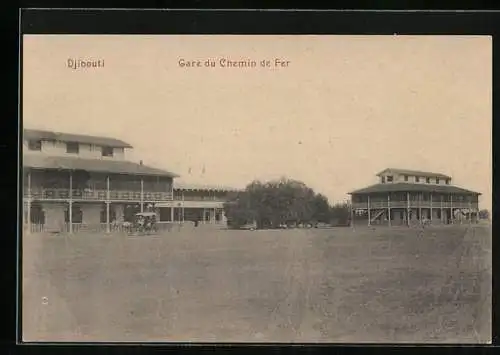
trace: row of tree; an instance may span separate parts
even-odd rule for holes
[[[245,189],[225,204],[224,209],[230,227],[238,228],[242,225],[255,222],[258,228],[278,228],[284,225],[295,225],[304,224],[314,225],[318,223],[333,223],[339,225],[349,225],[350,207],[347,203],[330,206],[328,200],[324,195],[317,193],[301,181],[283,178],[282,179],[265,182],[255,181],[249,184]]]

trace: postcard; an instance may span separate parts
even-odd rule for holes
[[[22,338],[26,342],[366,343],[479,344],[491,343],[492,242],[491,227],[492,189],[492,39],[487,36],[207,35],[61,35],[24,35],[22,57],[23,222],[22,229]]]

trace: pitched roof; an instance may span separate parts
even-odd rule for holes
[[[121,140],[101,136],[83,135],[41,130],[28,129],[24,129],[23,137],[27,139],[48,140],[54,140],[66,142],[75,142],[91,144],[102,146],[107,146],[119,148],[132,148],[131,145]]]
[[[174,182],[174,189],[183,190],[199,190],[220,191],[240,191],[241,189],[226,186],[218,185],[195,184],[186,183],[182,182],[176,182],[178,181]]]
[[[391,168],[387,168],[377,174],[377,176],[379,176],[384,173],[389,172],[390,172],[407,175],[416,176],[431,177],[435,177],[447,179],[451,179],[451,176],[446,175],[441,173],[437,173],[429,172],[415,170],[403,169]]]
[[[23,156],[23,167],[34,169],[65,170],[83,170],[93,172],[105,172],[115,174],[146,175],[170,177],[178,177],[179,175],[171,172],[138,164],[130,161],[90,159],[85,159],[74,157],[63,157],[47,156],[36,154],[27,154]]]
[[[450,185],[436,185],[424,184],[402,183],[388,183],[384,184],[380,183],[371,186],[350,192],[348,194],[367,194],[371,193],[400,192],[424,192],[447,193],[477,194],[480,195],[482,194],[480,193]]]

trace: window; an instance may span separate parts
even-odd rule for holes
[[[426,179],[426,183],[430,183],[430,179],[428,176]]]
[[[407,176],[409,175],[404,175],[404,181],[407,182],[408,182],[409,177]]]
[[[385,183],[385,178],[383,175],[381,178],[381,183]]]
[[[417,183],[420,182],[420,177],[416,176],[415,179],[415,180]]]
[[[113,148],[111,147],[103,146],[102,149],[102,156],[105,157],[112,157],[113,155]]]
[[[29,150],[36,151],[41,151],[41,140],[29,140],[28,142],[28,146]]]
[[[438,178],[436,178],[436,184],[439,184],[440,183],[440,179]]]
[[[79,152],[79,144],[76,142],[67,142],[66,145],[66,151],[67,153],[78,154]]]
[[[387,182],[393,182],[393,176],[387,176]]]

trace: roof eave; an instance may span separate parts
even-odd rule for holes
[[[366,188],[353,191],[347,193],[348,195],[359,194],[365,194],[380,193],[401,192],[405,192],[405,190],[404,189],[396,191],[384,190],[366,191],[366,190],[371,188],[372,187],[368,187]],[[465,189],[455,186],[449,186],[447,187],[455,188],[463,190],[462,193],[467,194],[483,195],[482,194],[482,193]],[[429,187],[431,186],[424,185],[424,186]],[[413,191],[408,191],[411,192],[415,192]],[[426,192],[428,191],[423,191]]]
[[[173,173],[144,173],[138,172],[140,173],[132,172],[107,172],[102,170],[92,169],[87,169],[65,168],[55,168],[39,167],[27,166],[23,166],[23,169],[41,170],[45,170],[68,171],[72,171],[81,170],[91,172],[109,173],[115,175],[123,175],[146,176],[162,176],[164,177],[177,178],[181,176]]]
[[[82,135],[71,133],[50,131],[46,130],[41,130],[25,128],[22,133],[22,137],[24,138],[40,140],[57,140],[64,142],[68,142],[72,141],[84,144],[95,144],[94,139],[106,140],[110,142],[101,145],[106,145],[115,148],[128,148],[132,149],[134,147],[128,143],[118,139],[107,137],[100,136]],[[78,136],[73,138],[73,140],[64,138],[61,141],[60,136],[64,136],[65,135],[71,135]]]
[[[385,169],[376,174],[376,176],[379,176],[386,172],[393,170],[389,168],[388,168],[386,169]]]
[[[440,173],[424,172],[420,172],[416,171],[411,173],[415,175],[416,176],[422,177],[426,177],[428,176],[441,178],[448,179],[452,179],[452,177],[448,175]],[[400,171],[400,170],[404,171],[406,169],[387,168],[383,170],[376,174],[376,176],[380,176],[385,173],[388,172]]]

